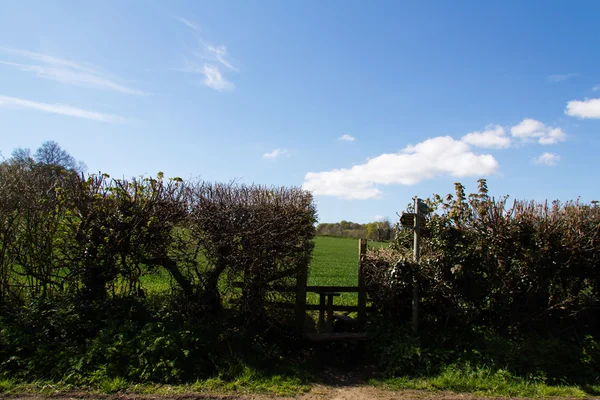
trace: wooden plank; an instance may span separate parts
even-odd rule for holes
[[[352,292],[359,293],[359,286],[306,286],[306,292],[318,293],[325,292]],[[297,286],[277,285],[272,285],[267,288],[270,290],[281,292],[293,292],[297,291]],[[242,282],[234,282],[233,285],[235,287],[241,287],[243,286]]]
[[[367,242],[364,238],[359,240],[358,271],[358,318],[359,326],[363,327],[366,321],[366,304],[367,300],[366,289],[364,281],[364,276],[361,268],[367,249]]]
[[[306,292],[320,293],[323,292],[358,292],[359,288],[356,286],[307,286],[306,288]]]
[[[358,312],[358,306],[338,305],[333,304],[335,305],[332,306],[334,311]],[[306,310],[315,311],[316,309],[316,311],[320,310],[320,306],[318,305],[307,304],[306,306]]]
[[[331,341],[357,340],[368,340],[368,335],[363,332],[349,332],[347,333],[317,333],[307,334],[306,337],[308,340],[316,342]]]
[[[333,311],[356,312],[358,312],[358,306],[338,305],[333,304]],[[294,309],[296,308],[296,304],[287,303],[283,302],[268,302],[268,304],[278,306],[283,308]],[[306,312],[307,311],[320,311],[321,309],[320,305],[314,304],[305,304],[304,308]],[[368,307],[367,310],[372,309]]]
[[[296,292],[297,288],[296,284],[295,286],[288,285],[274,284],[267,286],[268,290],[276,291],[281,292]],[[232,286],[240,288],[244,286],[242,282],[233,282]]]

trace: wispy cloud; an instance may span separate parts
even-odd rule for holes
[[[34,52],[18,49],[4,48],[0,48],[0,53],[2,53],[14,56],[22,57],[41,62],[45,64],[58,65],[75,69],[79,69],[89,71],[93,71],[89,68],[81,65],[72,61],[54,57],[46,54]]]
[[[581,118],[600,119],[600,98],[596,98],[592,99],[578,100],[569,101],[565,110],[565,114],[570,116],[575,117]]]
[[[390,154],[385,154],[369,159],[366,163],[348,168],[344,168],[321,172],[310,172],[305,175],[303,188],[311,191],[317,195],[331,196],[348,199],[368,199],[380,197],[383,192],[376,186],[393,184],[410,185],[439,176],[451,176],[455,177],[472,176],[480,176],[494,173],[498,167],[498,161],[490,154],[477,154],[472,152],[468,144],[454,139],[448,136],[439,136],[405,148],[398,153]]]
[[[566,140],[567,136],[561,129],[548,126],[541,122],[530,118],[525,118],[518,124],[512,127],[511,128],[511,133],[514,138],[517,138],[524,142],[529,142],[536,141],[540,144],[545,145],[556,144]]]
[[[511,143],[511,139],[507,136],[503,127],[498,125],[486,127],[486,130],[482,131],[477,131],[469,133],[462,137],[462,141],[466,143],[477,147],[502,149],[510,147]]]
[[[187,66],[185,70],[188,72],[199,73],[204,76],[203,85],[218,91],[234,91],[235,85],[224,77],[221,66],[231,71],[237,71],[230,60],[225,46],[215,46],[199,41],[199,49],[193,53],[193,59],[185,61]]]
[[[556,74],[550,75],[546,78],[548,82],[556,83],[572,79],[572,78],[580,76],[580,74],[578,73],[568,73],[566,74]]]
[[[102,73],[91,67],[68,60],[55,57],[45,54],[16,49],[0,48],[0,54],[4,55],[4,60],[0,60],[0,64],[33,74],[39,78],[51,80],[65,84],[97,89],[117,92],[132,95],[147,95],[148,93],[129,87]],[[25,59],[36,62],[34,64],[21,62]]]
[[[340,139],[337,139],[343,141],[347,141],[351,142],[355,141],[355,138],[353,136],[346,134],[345,134],[338,138]]]
[[[181,71],[194,74],[199,74],[203,76],[202,84],[217,91],[228,92],[235,90],[235,85],[231,82],[224,78],[222,73],[218,66],[210,64],[199,64],[192,62],[186,61],[184,67],[180,69]]]
[[[238,71],[238,69],[233,66],[231,58],[228,53],[227,48],[223,45],[214,45],[208,44],[202,41],[198,41],[200,47],[194,53],[195,58],[211,63],[215,64],[219,64],[232,71]]]
[[[124,123],[131,122],[131,120],[117,115],[101,113],[82,109],[62,104],[52,104],[33,101],[19,98],[0,95],[0,108],[4,108],[27,109],[68,116],[86,119],[108,123]]]
[[[177,16],[175,18],[188,27],[194,30],[199,31],[201,30],[200,26],[198,24],[183,17]]]
[[[597,91],[600,90],[600,84],[596,85],[592,88],[593,91]]]
[[[558,154],[546,152],[540,155],[540,156],[533,159],[533,163],[542,165],[551,166],[556,166],[560,160],[561,157]]]
[[[204,84],[208,87],[218,91],[232,91],[235,89],[235,85],[232,82],[228,81],[223,77],[221,72],[218,67],[209,64],[205,64],[202,69],[202,73],[205,77]]]
[[[238,68],[234,65],[234,61],[228,52],[226,46],[211,44],[200,38],[196,38],[197,46],[184,61],[184,65],[180,70],[188,73],[199,74],[204,77],[202,83],[209,88],[219,91],[231,91],[235,90],[235,85],[224,76],[224,71],[238,72]],[[191,27],[198,25],[185,19],[185,21],[178,17],[182,22]]]
[[[263,159],[270,159],[272,160],[276,159],[280,157],[286,156],[286,157],[290,155],[289,151],[287,149],[283,149],[277,148],[270,152],[266,153],[263,154]]]

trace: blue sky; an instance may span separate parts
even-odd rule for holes
[[[118,177],[164,172],[167,176],[276,185],[301,185],[314,192],[321,222],[345,220],[367,222],[380,216],[394,218],[417,193],[420,197],[451,192],[456,180],[475,191],[477,178],[487,177],[491,194],[523,199],[597,200],[600,139],[600,54],[598,50],[600,2],[485,2],[209,1],[21,1],[3,2],[0,17],[0,150],[7,157],[15,147],[37,148],[44,140],[53,140],[88,165],[89,172],[103,171]]]

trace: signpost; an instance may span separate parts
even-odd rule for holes
[[[414,213],[403,213],[400,218],[401,226],[413,228],[414,238],[413,247],[414,245],[414,262],[418,265],[420,258],[420,249],[421,223],[421,213],[426,212],[425,204],[420,204],[422,200],[415,196],[414,201]],[[418,319],[419,297],[419,289],[416,277],[413,277],[412,309],[412,328],[415,335],[418,331]]]
[[[414,223],[414,262],[418,265],[420,258],[420,227],[421,217],[419,211],[420,200],[417,195],[414,199],[415,203],[414,208],[415,212]],[[412,311],[412,328],[414,333],[417,334],[418,330],[418,319],[419,297],[419,289],[417,280],[415,275],[413,278]]]

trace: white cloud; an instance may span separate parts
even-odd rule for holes
[[[185,18],[178,16],[176,17],[174,17],[188,27],[194,30],[199,31],[201,30],[200,26],[196,23]]]
[[[511,139],[506,134],[504,128],[498,125],[485,127],[487,129],[481,132],[477,131],[469,133],[462,137],[462,141],[473,146],[485,148],[495,148],[499,149],[508,148],[511,143]]]
[[[112,91],[133,95],[147,95],[148,93],[135,89],[131,88],[116,81],[88,66],[82,65],[69,60],[61,59],[44,54],[21,50],[1,48],[0,53],[13,58],[13,61],[0,60],[0,64],[12,67],[22,71],[31,73],[39,78],[51,80],[66,84],[90,88]],[[28,64],[14,61],[14,58],[21,59],[26,59],[38,62],[38,64]]]
[[[591,118],[596,119],[600,118],[600,98],[596,98],[594,99],[586,99],[582,101],[577,100],[569,101],[565,110],[565,114],[573,117],[586,118]]]
[[[208,87],[218,91],[232,91],[235,89],[235,85],[231,82],[226,80],[222,75],[221,71],[217,66],[208,64],[204,64],[201,73],[205,76],[203,83]]]
[[[190,73],[201,74],[205,77],[203,83],[208,87],[218,91],[234,91],[235,85],[224,77],[221,67],[237,73],[238,69],[233,64],[225,46],[221,45],[215,45],[209,44],[199,39],[198,42],[199,46],[184,63],[184,67],[180,70]]]
[[[356,140],[355,139],[353,136],[347,134],[343,134],[338,140],[344,141],[348,141],[352,142]]]
[[[581,74],[575,73],[568,73],[566,74],[555,74],[547,76],[547,81],[555,83],[565,81],[578,76]]]
[[[275,149],[271,152],[263,154],[262,158],[267,159],[277,159],[277,158],[290,155],[289,151],[286,149],[282,149],[276,148],[278,149]]]
[[[54,104],[44,103],[18,98],[0,95],[0,108],[7,108],[28,109],[57,114],[109,123],[126,123],[130,121],[126,118],[111,114],[106,114],[82,109],[62,104]]]
[[[385,217],[380,215],[376,215],[373,217],[374,221],[383,221]]]
[[[520,139],[525,142],[536,141],[540,144],[544,145],[555,144],[566,140],[567,135],[559,128],[550,127],[539,121],[530,118],[526,118],[517,125],[513,126],[511,129],[512,136]]]
[[[392,154],[384,154],[368,160],[366,163],[348,168],[338,169],[322,172],[310,172],[305,175],[303,187],[317,195],[332,196],[349,199],[367,199],[381,197],[382,191],[375,185],[388,185],[393,184],[410,185],[415,184],[423,180],[446,175],[457,177],[470,176],[480,176],[494,173],[498,167],[498,163],[492,155],[479,155],[472,152],[467,144],[447,136],[440,136],[425,141],[413,146],[408,146],[398,153]]]
[[[537,157],[532,161],[536,164],[539,164],[549,166],[555,166],[560,161],[560,157],[558,154],[546,152]]]
[[[592,89],[593,91],[597,91],[600,90],[600,83],[599,85],[595,85]]]

